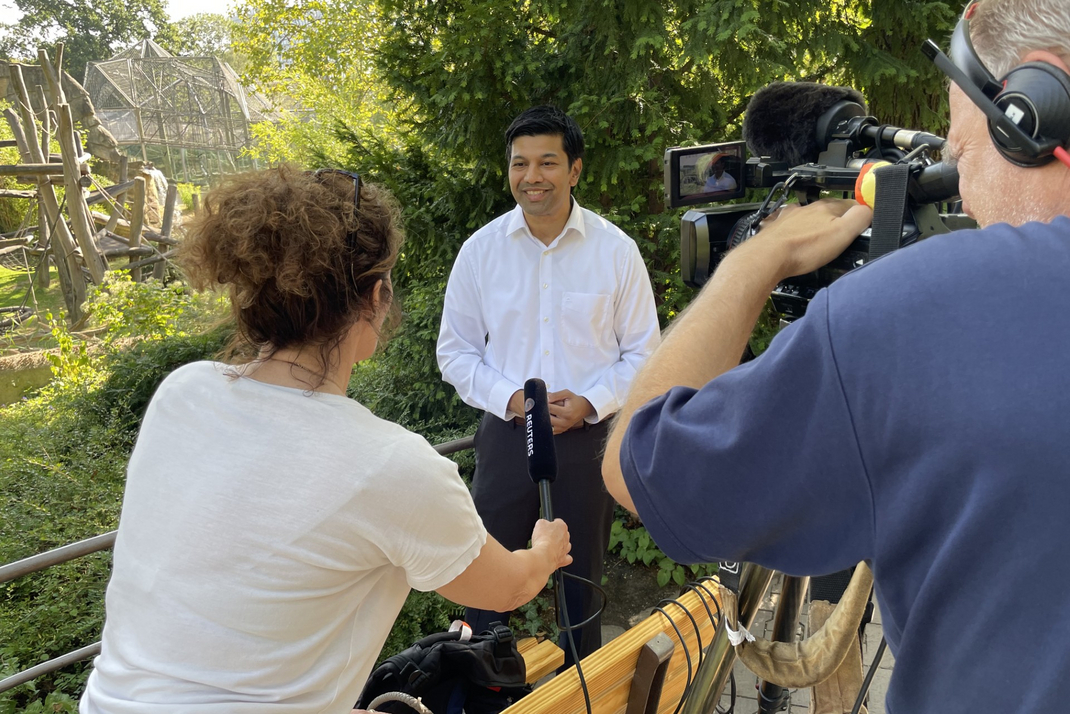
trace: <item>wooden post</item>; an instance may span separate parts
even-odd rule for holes
[[[119,201],[118,205],[113,205],[109,207],[110,211],[110,217],[104,229],[109,232],[114,232],[121,217],[121,212],[118,207],[125,203],[126,198],[126,194],[123,194]],[[119,167],[119,184],[125,183],[128,179],[128,165],[129,159],[125,154],[120,158]]]
[[[67,102],[62,87],[61,79],[58,70],[62,61],[63,43],[57,44],[57,65],[54,67],[50,60],[46,51],[42,49],[38,49],[38,58],[50,90],[53,101],[53,106],[57,107]]]
[[[38,199],[38,236],[37,247],[43,249],[39,259],[37,270],[37,285],[44,290],[50,286],[50,272],[49,268],[51,251],[46,249],[50,243],[50,227],[48,223],[48,217],[43,201]]]
[[[41,164],[47,163],[47,158],[41,147],[36,130],[36,126],[32,109],[20,66],[13,63],[10,67],[10,79],[18,97],[19,111],[26,130],[23,135],[29,157],[29,162]]]
[[[40,103],[42,108],[41,125],[41,145],[44,153],[48,153],[50,149],[52,132],[53,130],[49,108],[44,89],[42,85],[36,85],[36,98]]]
[[[71,113],[69,104],[62,104],[57,107],[59,122],[58,136],[64,165],[64,178],[66,190],[66,200],[72,228],[83,255],[83,260],[93,281],[99,285],[104,281],[105,265],[94,240],[92,226],[88,208],[80,182],[80,169]]]
[[[145,179],[139,176],[134,178],[134,187],[132,193],[130,226],[128,238],[128,244],[130,248],[138,248],[141,243],[141,236],[144,225],[145,203]],[[141,268],[136,268],[131,271],[131,278],[138,283],[141,279]]]
[[[198,213],[200,206],[200,192],[195,192],[191,194],[192,210],[194,214]]]
[[[178,191],[176,183],[169,180],[166,196],[162,223],[160,233],[165,237],[170,238],[173,226]],[[166,261],[161,260],[153,265],[153,277],[163,283],[166,275]]]
[[[74,241],[61,214],[53,186],[47,176],[38,176],[38,197],[44,206],[47,220],[41,222],[53,228],[50,247],[54,254],[69,319],[74,325],[83,319],[82,306],[86,298],[86,285],[74,248]],[[12,109],[5,110],[4,114],[17,139],[21,136],[23,144],[20,148],[21,153],[37,163],[46,163],[38,138],[34,117],[29,105],[28,96],[19,65],[12,64],[10,68],[10,79],[19,99],[19,109],[28,132],[24,133],[18,117]]]
[[[81,147],[74,128],[69,105],[67,105],[59,71],[63,55],[63,43],[57,44],[57,62],[54,68],[46,51],[38,50],[38,57],[57,112],[58,125],[57,138],[60,144],[64,170],[65,195],[73,234],[83,254],[83,261],[93,281],[98,284],[102,283],[106,266],[93,238],[92,224],[79,180],[81,173],[79,162],[81,155]]]
[[[44,202],[39,199],[37,203],[38,209],[38,234],[37,247],[42,251],[39,259],[34,278],[39,288],[48,289],[51,283],[50,266],[52,251],[48,250],[50,243],[51,228],[48,222],[48,216],[44,206]],[[52,127],[50,110],[43,85],[36,85],[36,98],[40,103],[42,109],[41,120],[41,146],[45,149],[49,149],[51,145]]]
[[[37,204],[38,222],[36,247],[42,251],[33,279],[41,289],[47,289],[50,285],[50,272],[49,268],[51,251],[49,216],[46,210],[44,201],[38,196]],[[51,125],[48,103],[42,85],[36,85],[36,97],[41,104],[42,110],[41,135],[40,142],[42,147],[50,147]],[[28,163],[32,160],[24,134],[20,140],[16,138],[16,145],[27,149],[20,154],[23,162]],[[18,125],[18,134],[22,131],[16,116],[12,116],[8,123]]]

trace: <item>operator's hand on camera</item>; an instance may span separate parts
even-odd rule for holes
[[[581,425],[586,417],[595,413],[594,408],[586,398],[576,395],[567,389],[559,391],[548,393],[549,411],[554,435],[559,434]]]
[[[761,223],[761,229],[755,237],[743,244],[741,248],[750,245],[752,250],[772,251],[781,279],[811,272],[827,264],[842,253],[858,235],[868,227],[872,220],[872,209],[849,199],[824,199],[805,206],[789,205]]]
[[[570,553],[571,547],[570,538],[567,526],[561,519],[555,519],[552,523],[543,519],[538,519],[531,535],[531,551],[539,554],[545,558],[550,567],[551,571],[571,564],[573,559]]]

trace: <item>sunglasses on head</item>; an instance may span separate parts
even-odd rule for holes
[[[361,174],[348,171],[344,171],[339,168],[319,168],[314,171],[306,171],[306,173],[310,173],[312,178],[318,179],[328,173],[338,173],[342,176],[346,176],[353,180],[353,210],[357,211],[361,211]]]
[[[319,180],[321,176],[329,174],[337,174],[351,178],[354,183],[354,209],[359,215],[361,180],[359,174],[335,168],[322,168],[314,171],[306,172],[306,174],[310,174],[313,178]],[[351,246],[355,244],[354,235],[347,236],[347,241]]]

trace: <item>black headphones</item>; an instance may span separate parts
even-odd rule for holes
[[[969,22],[979,0],[970,0],[951,37],[950,60],[931,39],[926,41],[921,49],[987,116],[990,135],[1000,154],[1013,164],[1024,167],[1043,166],[1057,156],[1070,167],[1070,161],[1064,147],[1070,144],[1070,75],[1047,62],[1028,62],[1015,67],[1001,81],[995,78],[976,54],[970,37]]]

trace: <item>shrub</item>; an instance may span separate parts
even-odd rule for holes
[[[617,518],[612,525],[608,549],[610,553],[619,551],[621,557],[633,564],[638,562],[656,569],[658,586],[664,587],[674,581],[679,587],[696,577],[715,574],[717,570],[716,564],[696,564],[688,566],[677,563],[667,556],[658,548],[647,530],[632,518],[631,514],[622,513],[623,509],[618,509]]]

